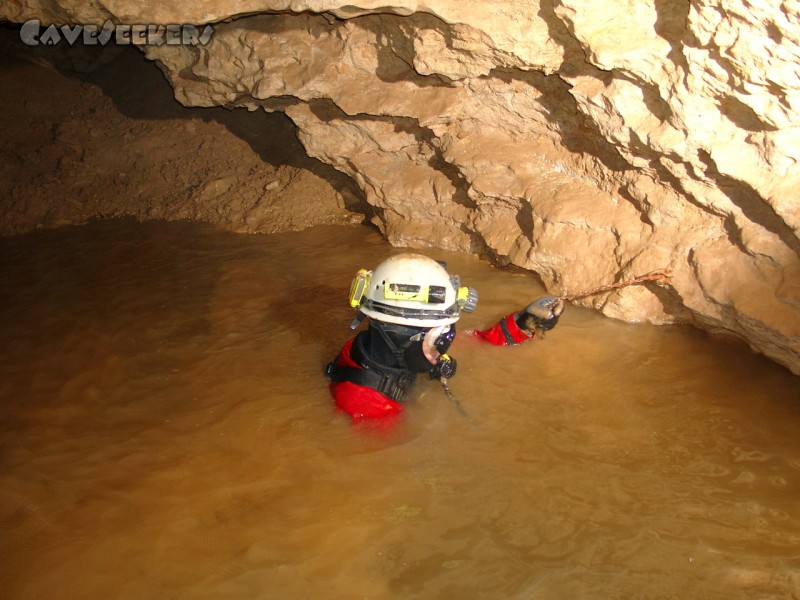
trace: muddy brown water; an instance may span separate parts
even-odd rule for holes
[[[737,342],[683,327],[656,327],[611,321],[583,308],[568,307],[559,326],[545,338],[516,348],[494,348],[461,334],[450,351],[460,365],[450,387],[470,416],[462,416],[436,383],[420,380],[401,420],[390,427],[355,424],[332,408],[322,369],[350,334],[347,291],[354,272],[398,251],[365,227],[319,227],[305,232],[267,236],[233,235],[202,225],[112,221],[0,239],[0,586],[2,598],[520,598],[800,598],[800,398],[798,378]],[[462,318],[459,328],[482,327],[544,292],[531,276],[495,269],[476,258],[433,251],[482,296],[477,311]]]

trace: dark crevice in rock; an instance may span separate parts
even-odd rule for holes
[[[398,26],[400,22],[411,22],[413,28],[431,28],[443,22],[429,15],[415,14],[407,17],[397,16],[379,15],[360,17],[351,21],[356,25],[373,33],[377,42],[378,65],[376,69],[376,76],[382,81],[392,83],[402,81],[410,82],[419,87],[452,87],[448,79],[437,74],[431,75],[421,75],[413,68],[414,50],[410,37]],[[443,32],[446,38],[452,34]],[[436,29],[443,30],[443,26]]]
[[[717,98],[717,104],[721,113],[735,125],[748,131],[775,131],[779,128],[761,118],[753,109],[737,98],[729,95]],[[728,75],[724,83],[733,90],[745,96],[749,95],[750,91],[745,89],[740,70],[736,64],[724,55],[722,48],[710,45],[702,45],[690,32],[682,37],[684,46],[698,48],[704,50],[708,53],[708,60],[716,62],[720,70]],[[778,98],[787,109],[791,109],[785,98],[784,90],[771,83],[768,85],[771,95]],[[662,0],[665,4],[669,0]]]
[[[521,231],[529,237],[529,239],[533,240],[534,219],[533,216],[533,205],[529,202],[522,202],[520,207],[516,214],[516,221],[519,226]]]
[[[646,283],[645,286],[649,292],[656,296],[661,304],[665,314],[669,315],[679,323],[690,324],[694,323],[694,318],[691,312],[684,306],[684,299],[675,287],[668,285],[660,285],[653,283]]]
[[[700,150],[697,155],[706,167],[706,176],[714,182],[720,191],[726,195],[732,203],[740,209],[746,218],[777,236],[784,244],[800,257],[800,243],[793,230],[764,200],[751,186],[742,181],[721,173],[708,152]]]
[[[468,194],[469,185],[458,168],[444,160],[438,152],[428,161],[430,167],[440,172],[448,178],[452,184],[454,189],[452,197],[452,201],[466,208],[473,209],[477,208],[476,204]]]
[[[630,150],[636,155],[648,161],[648,166],[655,174],[657,180],[670,187],[681,195],[688,203],[705,212],[716,216],[722,218],[726,216],[723,212],[713,209],[696,198],[693,193],[687,190],[680,178],[673,174],[661,161],[664,156],[650,148],[637,138],[633,138],[630,143]],[[679,160],[676,155],[673,159],[680,163],[687,164],[687,173],[689,164]]]
[[[357,115],[347,115],[331,99],[320,99],[309,103],[310,109],[316,117],[325,122],[331,121],[336,119],[352,121],[380,121],[393,124],[395,131],[412,135],[418,143],[425,146],[432,154],[427,163],[430,167],[446,176],[452,183],[454,189],[452,200],[456,203],[470,209],[476,208],[476,204],[468,195],[469,185],[457,167],[446,161],[442,154],[434,134],[427,128],[420,126],[416,119],[409,117],[394,117],[390,116],[361,114]]]
[[[774,22],[767,22],[765,26],[765,31],[770,39],[777,44],[783,43],[784,36]]]
[[[224,24],[225,27],[235,27],[246,30],[272,35],[278,33],[302,30],[308,32],[316,39],[331,33],[344,22],[328,18],[328,14],[322,15],[316,13],[306,12],[297,13],[284,11],[273,11],[269,12],[241,14]]]
[[[450,200],[455,203],[471,210],[477,208],[477,204],[468,194],[469,184],[456,166],[448,162],[444,157],[441,151],[439,142],[431,130],[421,126],[416,119],[409,117],[393,117],[381,115],[347,115],[331,99],[320,99],[309,103],[309,107],[313,114],[322,121],[327,122],[337,119],[353,121],[381,121],[393,124],[395,131],[412,135],[418,143],[431,153],[427,163],[432,169],[441,173],[450,181],[453,187],[453,192]],[[485,244],[480,236],[469,228],[466,224],[461,224],[459,229],[469,237],[472,251],[476,253],[483,251]],[[376,212],[379,217],[382,213]]]
[[[617,195],[632,204],[638,214],[639,218],[643,224],[647,225],[651,230],[655,228],[655,225],[649,216],[648,211],[651,207],[647,201],[642,202],[633,196],[626,186],[622,186],[617,189]]]
[[[562,143],[566,149],[573,153],[591,155],[610,170],[619,172],[632,169],[631,165],[620,155],[616,147],[603,136],[591,119],[586,118],[579,109],[576,100],[569,92],[571,85],[557,76],[549,76],[542,73],[503,68],[493,70],[490,75],[507,82],[517,80],[536,89],[541,95],[540,101],[550,120],[560,134]]]
[[[654,7],[657,16],[654,26],[656,33],[670,44],[670,50],[667,57],[671,62],[682,69],[684,73],[688,73],[688,65],[683,53],[683,49],[688,27],[688,17],[691,6],[690,0],[654,0]]]
[[[744,188],[737,190],[740,183],[728,177],[729,183],[724,184],[717,183],[720,190],[727,195],[733,204],[739,207],[748,219],[777,235],[784,243],[796,253],[800,253],[800,241],[792,241],[793,235],[791,228],[787,225],[767,207],[759,208],[756,203],[764,203],[754,190],[745,184],[741,184]],[[695,195],[687,190],[679,178],[672,174],[659,160],[657,156],[653,156],[649,161],[649,165],[657,175],[659,179],[679,193],[686,202],[707,213],[718,216],[730,242],[742,252],[748,254],[752,254],[743,241],[741,230],[737,224],[733,215],[714,208],[698,200]],[[750,196],[749,200],[743,202],[745,206],[750,206],[755,210],[746,210],[736,198],[741,198]],[[619,194],[638,205],[635,199],[622,189]],[[773,221],[774,230],[763,223]],[[778,233],[783,228],[785,235]],[[646,216],[643,211],[642,216],[644,221]],[[711,173],[710,178],[716,178]],[[749,187],[750,193],[746,192]],[[760,216],[755,215],[760,212]]]
[[[737,127],[751,132],[776,131],[777,128],[763,122],[755,112],[754,110],[733,96],[728,96],[718,99],[717,104],[721,113]]]
[[[537,14],[544,22],[548,30],[550,39],[556,41],[563,46],[565,50],[564,55],[567,57],[586,57],[583,48],[567,25],[556,13],[553,0],[541,0],[539,4],[539,10]],[[574,63],[564,63],[559,71],[563,72],[571,66],[582,70],[583,65],[578,65]],[[589,63],[584,60],[584,65],[589,66]]]
[[[736,222],[735,216],[732,214],[726,214],[721,221],[728,239],[738,250],[746,254],[750,254],[750,252],[745,245],[742,237],[742,233],[740,228]]]
[[[642,100],[650,112],[662,122],[670,121],[675,116],[668,102],[662,98],[657,85],[648,82],[640,78],[633,77],[628,73],[615,70],[611,72],[612,77],[628,81],[640,89],[642,93]]]

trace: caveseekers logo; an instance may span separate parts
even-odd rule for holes
[[[86,45],[105,45],[113,39],[116,44],[125,45],[133,44],[138,45],[205,45],[210,41],[213,34],[213,26],[207,25],[201,30],[192,25],[154,25],[146,24],[116,25],[109,20],[100,27],[96,25],[63,25],[59,27],[52,25],[43,28],[39,20],[34,19],[25,22],[20,28],[20,37],[23,43],[29,46],[53,46],[62,42],[72,45],[79,41]]]

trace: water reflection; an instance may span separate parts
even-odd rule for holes
[[[736,343],[689,329],[625,325],[572,306],[547,338],[515,348],[496,348],[459,335],[452,349],[460,368],[450,387],[470,416],[461,416],[435,382],[419,381],[416,399],[393,428],[351,422],[333,411],[321,369],[351,333],[347,291],[353,273],[396,252],[369,229],[324,227],[293,235],[238,236],[196,224],[145,224],[117,221],[0,239],[0,432],[2,443],[0,482],[0,585],[6,598],[272,598],[276,597],[649,598],[788,598],[800,590],[800,508],[800,445],[797,377]],[[496,270],[472,257],[433,252],[482,295],[477,312],[462,317],[460,328],[485,326],[543,292],[530,276]]]

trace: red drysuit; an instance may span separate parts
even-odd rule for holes
[[[365,419],[382,418],[399,415],[403,409],[402,403],[394,400],[372,388],[349,381],[331,382],[330,389],[337,407],[351,416],[355,422]],[[515,320],[515,312],[501,319],[498,323],[488,330],[470,332],[470,334],[494,345],[507,346],[517,345],[533,338],[535,334],[526,332],[519,327]],[[337,366],[360,368],[362,367],[351,358],[351,351],[355,338],[351,338],[344,346],[335,360]]]
[[[348,414],[356,421],[366,418],[374,418],[398,415],[403,409],[402,404],[382,394],[375,389],[348,381],[330,383],[330,389],[337,407]],[[335,362],[340,366],[361,368],[359,364],[352,360],[350,353],[355,338],[351,338],[341,350]]]
[[[492,344],[503,346],[512,345],[517,345],[533,338],[535,334],[521,329],[517,324],[515,319],[516,313],[512,313],[503,318],[494,326],[490,329],[482,331],[474,331],[470,333],[474,336],[478,337]]]

